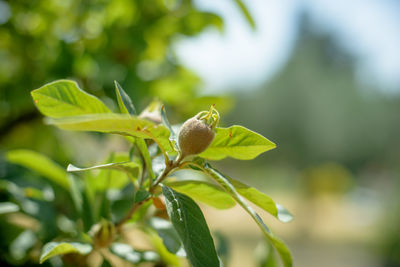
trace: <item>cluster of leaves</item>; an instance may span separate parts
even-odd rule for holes
[[[112,94],[112,78],[122,81],[126,88],[136,88],[127,92],[136,100],[156,96],[164,102],[180,103],[183,110],[188,108],[187,101],[195,94],[199,80],[196,75],[177,62],[172,49],[175,42],[183,36],[195,36],[208,27],[214,27],[223,31],[223,21],[216,13],[199,10],[192,0],[176,1],[143,0],[137,1],[121,0],[88,2],[76,0],[66,1],[60,0],[50,1],[1,1],[0,35],[0,133],[8,129],[9,124],[20,119],[28,119],[32,117],[34,108],[29,99],[27,88],[36,88],[45,82],[66,77],[74,77],[98,96],[104,98]],[[236,0],[237,4],[252,23],[251,18],[241,0]]]
[[[68,196],[74,205],[65,205],[65,213],[60,216],[60,221],[43,223],[43,227],[59,228],[61,235],[57,237],[49,235],[40,255],[40,263],[61,255],[65,261],[82,261],[94,253],[100,253],[103,257],[103,264],[109,264],[110,253],[126,261],[136,264],[143,262],[160,262],[173,266],[180,266],[180,257],[186,257],[192,266],[221,266],[214,242],[202,213],[195,200],[219,209],[227,209],[239,204],[254,220],[268,241],[277,251],[286,267],[292,266],[291,254],[285,244],[269,230],[260,217],[249,205],[245,199],[253,203],[283,222],[288,222],[293,218],[288,211],[265,194],[226,175],[211,166],[207,160],[218,160],[228,157],[243,160],[253,159],[262,153],[274,148],[275,144],[262,136],[241,126],[232,126],[228,128],[216,128],[216,135],[210,146],[202,154],[181,159],[175,130],[176,126],[169,123],[163,106],[158,102],[153,102],[138,115],[130,98],[116,81],[115,86],[119,108],[118,114],[113,112],[97,98],[81,90],[75,82],[67,80],[59,80],[32,91],[32,96],[37,107],[46,117],[46,122],[65,130],[88,131],[123,135],[132,145],[127,155],[111,155],[105,164],[84,168],[69,165],[66,171],[44,156],[28,150],[14,150],[7,153],[7,160],[35,171],[48,180],[53,189],[48,189]],[[14,196],[11,201],[1,203],[0,211],[3,215],[19,211],[29,216],[40,218],[40,211],[31,208],[32,198],[50,202],[55,198],[47,197],[45,191],[31,189],[30,194],[25,194],[29,188],[22,190],[8,184],[5,188]],[[129,224],[139,229],[151,240],[152,249],[141,250],[131,246],[124,237]],[[170,176],[176,171],[184,169],[202,173],[211,180],[183,180]],[[29,230],[32,247],[37,238],[34,232]],[[80,177],[74,176],[75,171],[82,173]]]

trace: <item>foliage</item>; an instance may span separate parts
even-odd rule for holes
[[[201,155],[184,157],[180,152],[175,131],[176,126],[169,124],[164,107],[152,102],[146,110],[152,110],[154,117],[137,115],[132,101],[119,84],[115,82],[119,112],[113,112],[97,98],[82,91],[75,82],[60,79],[31,92],[37,108],[47,117],[46,122],[66,130],[98,132],[121,135],[129,141],[130,148],[125,155],[112,155],[105,164],[82,168],[71,165],[65,171],[50,159],[34,152],[24,150],[8,151],[7,161],[29,169],[46,179],[46,188],[54,193],[52,197],[46,196],[45,191],[31,188],[22,188],[8,181],[1,185],[13,196],[2,204],[2,216],[9,216],[18,211],[37,220],[39,230],[33,233],[31,245],[41,247],[40,263],[58,256],[70,264],[88,262],[92,254],[97,254],[104,258],[104,264],[113,264],[114,259],[110,255],[132,263],[153,262],[179,267],[183,255],[194,266],[220,266],[220,260],[217,254],[212,236],[202,213],[195,200],[220,209],[229,209],[237,203],[247,212],[260,228],[266,239],[276,249],[285,267],[292,266],[292,258],[286,245],[272,233],[259,216],[246,201],[249,200],[283,222],[291,221],[292,217],[285,209],[263,193],[225,175],[211,166],[207,159],[217,160],[229,157],[245,160],[252,159],[264,152],[274,148],[275,144],[264,137],[241,126],[232,126],[228,128],[216,128],[215,139]],[[142,231],[153,247],[145,250],[137,248],[128,242],[127,233],[132,228]],[[210,179],[203,181],[175,178],[170,175],[179,170],[187,170],[201,173]],[[40,217],[40,204],[55,210],[55,205],[60,205],[60,200],[64,209],[53,217],[57,222]],[[211,107],[209,114],[219,114]]]
[[[31,120],[37,115],[28,95],[28,88],[37,88],[45,81],[73,77],[86,87],[90,88],[90,92],[103,99],[111,98],[113,89],[112,79],[118,79],[129,90],[128,92],[139,105],[142,99],[157,96],[165,103],[173,105],[180,104],[177,108],[186,115],[194,111],[187,100],[193,100],[193,96],[198,96],[199,78],[175,59],[173,48],[175,43],[183,37],[195,36],[208,27],[214,27],[220,31],[223,31],[223,20],[214,13],[199,10],[192,0],[175,1],[144,0],[136,1],[121,0],[109,1],[69,1],[57,0],[55,1],[1,1],[0,36],[0,135],[8,132],[10,127],[21,121]],[[214,100],[205,97],[195,100],[196,105],[204,106]],[[240,0],[236,2],[251,23],[250,14]]]

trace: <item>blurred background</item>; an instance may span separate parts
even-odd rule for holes
[[[258,188],[289,209],[296,219],[287,225],[277,222],[269,215],[262,216],[268,225],[287,242],[293,253],[295,266],[400,267],[400,2],[395,0],[336,0],[285,0],[281,1],[239,0],[136,0],[91,1],[69,0],[10,1],[0,0],[0,153],[19,148],[31,149],[49,156],[63,166],[71,162],[84,165],[97,162],[110,151],[125,150],[118,138],[93,134],[63,132],[44,124],[30,97],[30,91],[56,79],[67,78],[77,80],[83,89],[101,98],[111,108],[115,107],[113,81],[117,80],[128,93],[139,111],[155,97],[166,103],[171,122],[177,123],[214,103],[223,116],[223,125],[239,124],[256,131],[277,143],[278,147],[253,161],[224,160],[217,165],[228,174]],[[229,266],[261,266],[256,259],[266,252],[259,230],[239,208],[220,212],[204,206],[205,215],[213,231],[227,237],[230,259]],[[17,265],[29,265],[31,246],[10,254],[24,225],[0,214],[0,262]],[[27,183],[43,189],[45,185],[37,185],[35,175],[0,158],[0,179],[20,185]],[[8,200],[8,193],[3,184],[0,188],[0,201]],[[49,214],[49,225],[53,224],[55,214]]]

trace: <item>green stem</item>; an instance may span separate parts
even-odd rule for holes
[[[176,159],[176,160],[172,161],[168,161],[167,165],[163,171],[157,178],[150,187],[149,190],[151,196],[154,192],[158,184],[168,177],[169,174],[175,169],[181,165],[181,162],[184,158],[180,153]],[[119,231],[123,224],[125,224],[140,207],[145,203],[151,199],[151,197],[147,198],[134,204],[122,220],[116,223],[115,225]]]

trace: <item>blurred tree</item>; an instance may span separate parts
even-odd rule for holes
[[[271,160],[282,161],[301,168],[315,165],[328,161],[340,162],[353,170],[357,170],[364,165],[373,162],[388,164],[395,164],[396,160],[400,158],[399,145],[400,124],[398,122],[398,115],[400,111],[400,96],[387,96],[377,90],[368,89],[360,85],[355,76],[354,58],[343,50],[331,36],[313,31],[310,24],[304,16],[300,22],[299,37],[291,58],[281,72],[258,91],[253,94],[245,94],[238,98],[237,111],[232,113],[231,117],[240,122],[269,136],[280,146],[271,156]],[[252,121],[248,117],[248,113],[252,113]]]
[[[220,17],[215,14],[198,10],[191,0],[147,0],[133,1],[125,0],[103,1],[83,1],[48,0],[44,1],[1,1],[2,9],[0,23],[0,138],[21,122],[33,119],[37,114],[30,99],[29,92],[47,82],[62,78],[72,78],[78,81],[83,88],[103,99],[112,95],[113,80],[119,81],[139,106],[144,98],[152,98],[156,96],[165,103],[174,105],[179,103],[181,111],[190,112],[188,105],[190,99],[198,93],[197,88],[199,77],[176,62],[171,46],[182,36],[190,36],[198,34],[206,27],[211,26],[223,31],[223,23]]]

